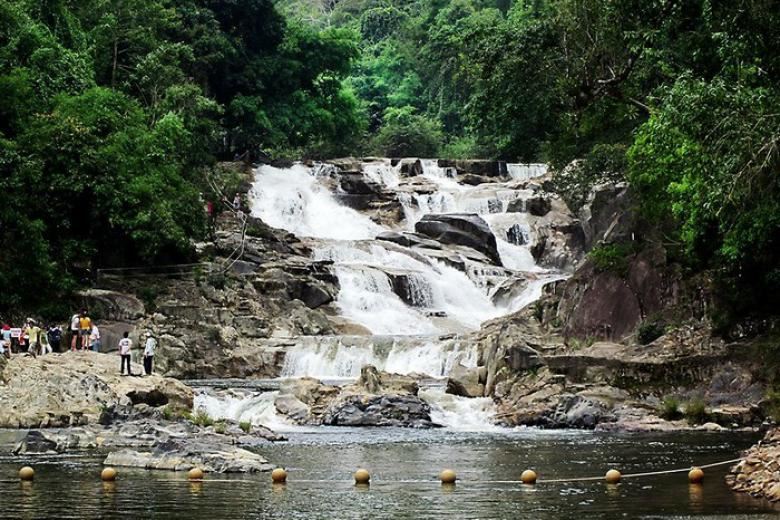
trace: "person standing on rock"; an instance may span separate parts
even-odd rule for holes
[[[28,317],[25,332],[27,336],[27,350],[28,354],[35,356],[38,351],[40,344],[41,329],[36,324],[34,320]]]
[[[52,324],[48,329],[47,334],[50,347],[56,352],[60,352],[60,348],[62,336],[62,328],[58,325]]]
[[[101,344],[100,333],[97,325],[93,323],[89,339],[90,343],[90,349],[96,352],[100,351]]]
[[[89,338],[91,333],[92,325],[92,321],[87,314],[86,309],[82,309],[80,314],[79,321],[79,335],[81,343],[81,350],[84,351],[89,347]]]
[[[119,353],[121,358],[120,375],[124,375],[124,369],[126,363],[127,369],[128,375],[132,376],[131,365],[131,355],[132,341],[129,337],[129,332],[123,332],[123,338],[119,342]]]
[[[79,313],[75,313],[71,318],[70,328],[71,338],[71,351],[76,351],[79,338],[79,330],[80,318]]]
[[[146,375],[151,375],[153,368],[153,362],[154,352],[157,345],[156,339],[152,336],[151,332],[146,332],[146,339],[144,351],[144,358],[143,362],[144,366],[144,371]]]

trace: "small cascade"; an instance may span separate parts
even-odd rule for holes
[[[487,293],[464,273],[454,268],[392,243],[378,243],[365,241],[323,245],[314,251],[314,259],[334,261],[341,288],[336,303],[342,315],[364,326],[376,334],[436,334],[447,331],[457,332],[477,328],[481,322],[501,315],[503,310],[493,305]],[[446,323],[433,324],[431,313],[448,318]]]
[[[475,367],[477,360],[476,349],[454,340],[442,341],[437,338],[378,337],[336,337],[308,338],[287,351],[281,377],[312,377],[329,380],[352,379],[358,377],[363,366],[370,364],[384,371],[400,374],[419,374],[434,378],[447,376],[456,362],[466,367]]]
[[[510,177],[514,180],[527,180],[545,175],[548,171],[548,168],[546,164],[533,163],[521,164],[517,164],[507,163],[507,170]]]
[[[206,391],[196,392],[194,399],[194,410],[204,412],[213,419],[224,419],[239,422],[249,422],[254,425],[263,425],[275,431],[287,431],[298,429],[294,424],[276,412],[274,401],[278,395],[277,391],[258,393],[232,390],[217,394]]]
[[[302,164],[296,164],[286,170],[267,166],[260,167],[261,174],[253,185],[251,210],[253,215],[260,218],[269,225],[286,230],[300,236],[344,240],[355,240],[373,238],[383,229],[364,215],[339,203],[327,188],[318,182],[317,172],[322,169],[311,170]]]
[[[445,393],[444,388],[426,388],[420,390],[419,396],[431,405],[431,418],[435,423],[440,424],[450,429],[459,431],[480,432],[499,431],[500,427],[494,424],[496,412],[495,406],[491,398],[470,398],[457,396]]]

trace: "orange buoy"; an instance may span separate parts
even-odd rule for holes
[[[537,475],[535,471],[528,469],[523,471],[521,475],[520,479],[523,484],[535,484],[537,480]]]
[[[287,471],[283,468],[276,468],[271,472],[272,483],[285,483],[287,478]]]
[[[204,478],[204,474],[203,470],[197,467],[194,467],[188,471],[188,479],[191,480],[201,480]]]
[[[356,484],[370,484],[370,473],[366,470],[361,468],[357,470],[354,474],[354,479]]]
[[[698,467],[693,467],[688,474],[688,478],[690,483],[698,484],[702,483],[704,477],[704,473],[702,469]]]
[[[34,471],[32,467],[26,466],[19,469],[19,478],[23,481],[32,481],[34,478]]]
[[[102,470],[101,474],[101,478],[103,481],[110,482],[115,481],[117,476],[117,471],[111,467],[107,467]]]
[[[440,479],[443,484],[453,484],[456,482],[457,478],[456,474],[453,470],[449,469],[443,469],[440,474]]]
[[[606,473],[605,478],[606,482],[610,484],[617,484],[621,479],[622,475],[618,470],[612,469]]]

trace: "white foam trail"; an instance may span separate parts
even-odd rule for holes
[[[277,413],[273,402],[278,395],[277,391],[258,393],[247,393],[235,391],[228,391],[220,394],[215,394],[204,392],[197,392],[194,398],[194,412],[203,411],[214,419],[225,419],[240,422],[247,421],[255,425],[261,425],[276,431],[289,431],[299,429],[296,425]]]
[[[461,431],[479,432],[500,431],[500,427],[493,424],[493,419],[496,414],[496,408],[491,398],[467,398],[448,394],[441,388],[420,389],[419,396],[431,405],[431,418],[434,422],[442,425],[450,429]]]
[[[348,240],[373,238],[383,229],[364,215],[339,203],[325,186],[321,185],[308,167],[301,164],[295,164],[291,168],[281,169],[268,166],[260,166],[256,171],[252,191],[253,195],[251,209],[253,216],[258,217],[271,226],[287,230],[299,236]]]
[[[510,313],[516,312],[530,304],[540,299],[542,295],[544,287],[548,284],[556,281],[566,279],[565,275],[559,274],[561,275],[552,275],[544,276],[538,279],[530,281],[527,286],[522,292],[519,297],[512,301],[508,309]]]
[[[315,259],[333,261],[341,287],[336,303],[342,315],[364,326],[376,334],[401,334],[405,335],[436,334],[442,331],[426,314],[443,312],[447,319],[465,329],[476,329],[482,322],[501,315],[502,310],[494,305],[485,291],[480,289],[466,274],[454,268],[391,244],[385,244],[352,242],[321,247],[314,251]],[[408,306],[395,292],[390,282],[389,274],[409,278],[413,289],[424,296],[419,298],[417,307]]]

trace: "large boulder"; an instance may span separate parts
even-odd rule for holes
[[[382,190],[381,186],[366,179],[362,173],[344,173],[339,176],[339,186],[344,193],[355,195],[372,195],[380,193]]]
[[[768,431],[762,440],[742,454],[742,459],[731,468],[726,478],[726,482],[733,490],[749,494],[754,497],[768,500],[774,502],[780,501],[780,461],[780,428],[775,428]]]
[[[160,443],[151,451],[138,451],[131,449],[123,449],[111,452],[103,463],[108,466],[129,467],[137,467],[147,469],[161,469],[177,471],[186,471],[195,467],[199,467],[205,471],[221,473],[231,472],[250,473],[268,471],[274,468],[265,458],[258,454],[236,446],[227,444],[219,444],[215,445],[211,442],[189,440],[176,438]]]
[[[415,231],[445,244],[455,244],[469,247],[486,255],[495,265],[502,265],[495,237],[486,222],[476,214],[432,214],[423,216],[421,220],[415,224]]]
[[[423,174],[424,172],[422,163],[420,159],[412,158],[405,158],[400,160],[398,164],[400,173],[406,176],[418,176]]]
[[[635,220],[634,201],[628,186],[624,183],[608,183],[593,187],[585,203],[578,213],[584,234],[586,251],[590,249],[599,242],[617,242],[630,239],[631,235],[635,228]]]
[[[405,395],[380,395],[376,396],[349,395],[332,405],[324,415],[322,423],[327,425],[340,426],[381,426],[427,428],[437,426],[432,421],[430,415],[431,410],[429,405],[417,396]]]
[[[482,397],[484,394],[484,379],[487,370],[483,367],[466,367],[459,363],[456,363],[451,370],[447,380],[446,393],[466,397]]]

